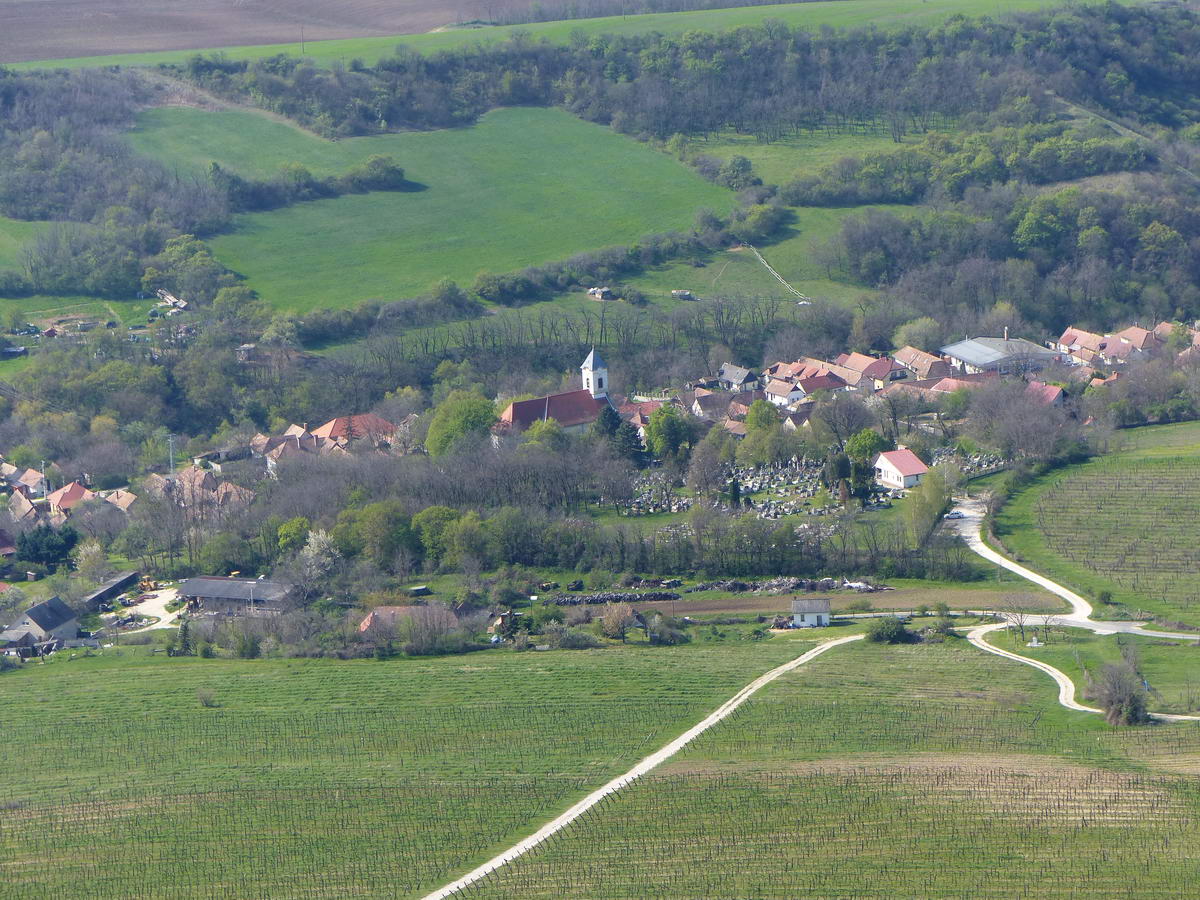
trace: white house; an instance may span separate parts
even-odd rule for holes
[[[829,625],[831,620],[831,611],[829,598],[815,599],[793,600],[791,605],[793,621],[793,627],[823,627]]]
[[[764,391],[766,399],[775,406],[786,407],[798,402],[805,397],[804,390],[795,384],[781,379],[772,378],[768,382]]]
[[[928,467],[909,449],[900,449],[880,453],[874,463],[876,482],[884,487],[896,489],[905,489],[917,486],[928,471]]]

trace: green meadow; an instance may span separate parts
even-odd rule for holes
[[[423,292],[442,277],[470,285],[480,272],[505,272],[613,244],[632,242],[645,234],[689,227],[696,211],[705,206],[724,213],[733,205],[732,193],[704,181],[680,163],[608,129],[582,121],[559,109],[518,108],[493,111],[472,128],[382,135],[331,142],[251,111],[149,110],[129,138],[136,149],[187,172],[202,172],[211,161],[248,176],[268,176],[286,162],[299,162],[320,175],[340,172],[376,153],[394,156],[419,189],[407,192],[377,192],[299,204],[278,211],[240,215],[232,231],[211,241],[216,254],[277,308],[299,311],[320,307],[349,307],[370,299],[398,299]]]
[[[14,64],[12,68],[25,69],[50,67],[141,66],[180,63],[199,52],[222,52],[232,59],[255,59],[279,54],[302,55],[324,66],[360,59],[370,63],[392,53],[398,45],[420,52],[435,52],[473,44],[507,40],[516,33],[539,39],[564,44],[578,35],[663,33],[680,34],[690,31],[711,31],[758,25],[770,19],[805,28],[872,26],[884,28],[939,21],[954,15],[991,16],[1054,5],[1046,0],[822,0],[818,2],[559,21],[516,26],[453,27],[431,33],[310,42],[250,46],[96,56]]]

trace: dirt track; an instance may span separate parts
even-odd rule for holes
[[[242,45],[299,42],[303,25],[305,40],[345,38],[424,32],[445,24],[483,18],[504,8],[527,4],[527,0],[343,0],[337,3],[311,0],[79,0],[0,0],[0,63],[133,52],[207,48]]]

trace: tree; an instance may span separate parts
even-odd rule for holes
[[[431,420],[426,440],[426,449],[434,458],[442,456],[472,441],[483,437],[497,420],[494,404],[482,395],[467,391],[455,390],[441,403],[436,407]]]
[[[867,639],[872,642],[894,644],[910,642],[915,637],[904,625],[902,621],[896,616],[885,616],[873,621],[867,630]]]
[[[190,624],[185,618],[180,625],[177,638],[177,655],[190,656],[194,654],[194,644],[190,632]]]
[[[651,454],[661,461],[682,456],[691,439],[691,429],[683,414],[673,404],[664,404],[652,414],[649,422],[646,427],[646,443]]]
[[[280,553],[287,554],[294,552],[303,546],[308,537],[312,525],[308,517],[297,516],[281,524],[277,530],[277,546]]]
[[[566,449],[570,440],[558,422],[551,418],[534,422],[522,435],[522,444],[526,446],[537,447],[554,452],[560,452]]]
[[[96,539],[83,540],[74,550],[75,569],[84,580],[99,584],[108,578],[112,571],[106,552]]]
[[[435,566],[443,560],[448,552],[447,533],[451,524],[461,516],[461,512],[448,506],[430,506],[413,516],[411,524],[414,530],[419,534],[426,560]]]
[[[41,525],[19,535],[17,539],[17,554],[20,559],[41,564],[53,569],[66,560],[77,542],[79,537],[75,529],[68,525],[57,531],[46,525]]]
[[[699,443],[693,452],[688,472],[688,486],[699,495],[713,495],[725,485],[725,464],[722,458],[723,443],[731,439],[722,428],[713,428]]]
[[[627,631],[634,621],[633,608],[627,603],[606,604],[601,626],[603,634],[610,639],[626,640]]]
[[[296,578],[298,587],[301,591],[303,599],[307,600],[316,593],[334,571],[341,557],[336,545],[331,536],[324,530],[317,530],[309,533],[304,546],[297,555]]]
[[[863,465],[869,465],[882,452],[893,449],[892,444],[872,429],[864,428],[849,439],[845,445],[845,453],[853,461]]]
[[[931,352],[942,345],[944,334],[944,327],[933,318],[926,316],[910,320],[897,328],[893,336],[893,343],[895,347],[900,348],[911,346]]]
[[[778,410],[770,403],[762,399],[757,399],[751,405],[745,417],[746,428],[750,430],[769,429],[778,425],[780,421]]]
[[[1135,725],[1144,724],[1150,720],[1147,708],[1147,692],[1143,681],[1129,662],[1105,664],[1097,678],[1088,682],[1088,696],[1100,704],[1107,722],[1112,725]]]
[[[591,432],[594,437],[609,440],[613,439],[622,422],[620,416],[612,406],[606,404],[601,409],[596,420],[591,427]]]

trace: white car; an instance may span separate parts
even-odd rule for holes
[[[967,516],[961,510],[955,510],[945,514],[944,518],[950,520],[964,519]]]

